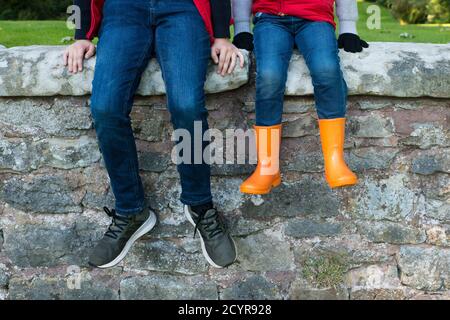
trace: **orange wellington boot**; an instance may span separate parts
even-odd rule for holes
[[[278,187],[281,183],[281,177],[279,167],[279,158],[281,139],[281,123],[280,125],[270,126],[254,126],[256,137],[256,144],[258,161],[256,169],[250,177],[241,184],[240,189],[241,193],[254,194],[266,194],[270,192],[273,187]]]
[[[348,167],[345,162],[343,148],[344,148],[345,126],[345,118],[339,118],[335,119],[323,119],[319,120],[319,125],[325,168],[325,177],[330,187],[333,188],[349,185],[353,185],[357,183],[357,177]]]

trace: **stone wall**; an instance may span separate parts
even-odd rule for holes
[[[61,65],[61,47],[31,47],[0,50],[0,299],[180,299],[184,298],[217,299],[450,299],[450,46],[436,45],[372,43],[370,49],[360,54],[342,54],[342,63],[350,89],[348,130],[346,142],[346,156],[350,166],[358,173],[361,182],[355,187],[330,190],[323,177],[323,164],[309,77],[301,56],[295,54],[291,64],[285,105],[282,159],[283,185],[267,196],[247,196],[239,192],[239,183],[253,170],[250,165],[213,166],[213,191],[218,207],[224,211],[239,248],[239,262],[224,271],[210,268],[201,255],[198,239],[193,239],[193,229],[184,219],[178,198],[180,190],[176,168],[170,161],[171,129],[165,105],[164,90],[157,64],[153,61],[147,70],[132,115],[144,183],[150,202],[160,215],[161,223],[155,230],[137,244],[123,263],[110,270],[92,270],[86,267],[86,254],[103,232],[109,221],[100,209],[114,202],[96,142],[89,110],[89,96],[94,60],[88,61],[86,73],[70,77]],[[206,89],[211,128],[248,128],[254,121],[254,70],[247,61],[245,68],[222,80],[211,68]]]

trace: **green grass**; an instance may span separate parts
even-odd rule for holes
[[[393,17],[388,9],[381,7],[381,30],[369,30],[367,27],[366,22],[369,15],[367,12],[367,7],[373,3],[361,2],[358,3],[359,9],[358,31],[361,37],[367,41],[401,42],[434,43],[450,43],[450,24],[444,25],[402,25]],[[412,37],[404,38],[399,36],[403,33],[407,33]]]
[[[442,43],[450,43],[450,25],[445,26],[431,25],[402,25],[392,17],[388,9],[381,7],[382,13],[381,26],[381,30],[369,30],[366,25],[368,14],[366,13],[367,7],[372,3],[360,2],[359,5],[360,18],[358,24],[358,30],[362,38],[368,41],[407,42]],[[62,45],[62,38],[73,36],[73,31],[67,28],[65,21],[0,21],[0,44],[10,47],[14,46],[35,45]],[[399,36],[403,33],[407,33],[412,37],[404,38]]]
[[[67,28],[65,21],[0,21],[0,44],[7,46],[5,47],[36,45],[62,45],[61,39],[65,37],[73,36],[73,31]]]
[[[348,268],[347,262],[344,256],[338,255],[328,254],[323,256],[308,257],[303,263],[303,267],[302,272],[304,277],[310,282],[315,284],[321,288],[336,287],[343,282],[344,277],[345,273]]]

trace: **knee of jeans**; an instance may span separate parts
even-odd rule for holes
[[[311,77],[312,77],[315,83],[322,84],[330,84],[334,85],[336,83],[341,83],[343,78],[339,63],[327,62],[324,61],[323,63],[319,63],[311,67],[310,68]]]
[[[99,104],[97,103],[91,103],[91,112],[94,123],[96,127],[100,125],[115,126],[120,126],[125,125],[129,123],[130,119],[127,115],[120,111],[122,110],[113,105],[104,103]]]
[[[191,97],[187,95],[184,97],[169,97],[169,108],[171,115],[172,121],[176,127],[181,128],[186,128],[191,126],[196,121],[204,121],[207,115],[207,111],[204,105],[204,99]]]
[[[94,120],[98,121],[116,119],[122,119],[127,118],[129,109],[128,105],[129,103],[123,95],[118,94],[117,90],[106,90],[98,89],[93,92],[91,99],[91,113]]]
[[[257,77],[258,87],[263,88],[263,92],[276,91],[283,87],[286,76],[278,69],[274,68],[262,68],[257,71]]]
[[[126,117],[131,110],[132,100],[132,95],[130,96],[131,91],[128,86],[128,84],[126,85],[118,79],[110,79],[110,80],[99,78],[95,78],[93,82],[93,92],[91,98],[91,110],[93,118],[96,119],[122,117]]]

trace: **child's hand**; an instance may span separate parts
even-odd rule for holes
[[[253,42],[253,34],[252,34],[248,32],[242,32],[234,36],[233,43],[237,48],[242,49],[244,49],[248,51],[253,51],[254,47]]]
[[[368,48],[369,44],[365,41],[361,39],[360,38],[357,34],[349,33],[344,33],[339,36],[338,41],[338,48],[343,49],[347,52],[355,53],[363,51],[363,48]]]
[[[238,59],[239,57],[241,69],[244,67],[244,57],[238,48],[237,48],[227,39],[221,38],[223,39],[216,39],[211,49],[211,56],[213,60],[218,66],[217,72],[223,76],[227,74],[231,74],[235,69],[237,57]]]
[[[78,40],[67,48],[64,54],[64,66],[68,66],[68,71],[75,74],[83,70],[83,60],[88,59],[95,55],[96,49],[95,45],[91,41],[87,40]]]

